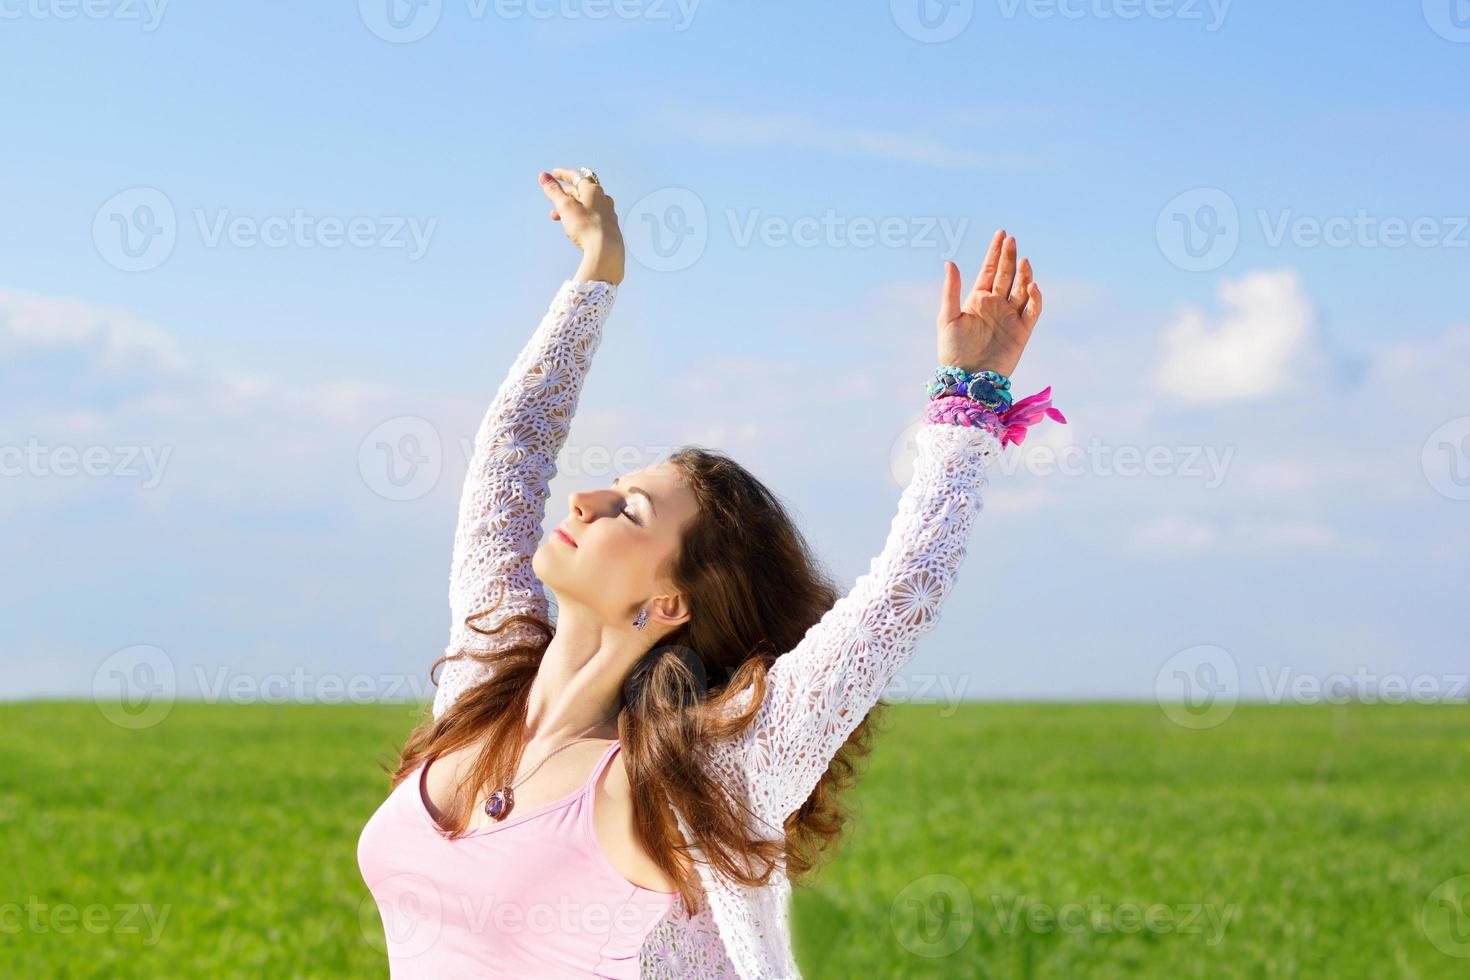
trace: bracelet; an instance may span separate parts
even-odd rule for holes
[[[1002,448],[1009,444],[1020,445],[1024,440],[1028,427],[1046,418],[1066,424],[1067,420],[1061,411],[1052,406],[1050,400],[1051,386],[1012,405],[1010,398],[1010,380],[994,372],[981,372],[973,376],[956,367],[941,367],[936,372],[935,381],[925,385],[931,396],[924,415],[924,422],[986,428],[999,439]],[[978,382],[1004,394],[1003,407],[989,404],[968,394],[969,387]],[[955,379],[955,387],[965,387],[962,393],[945,393],[949,379]],[[936,383],[940,386],[939,394],[933,394]]]
[[[952,364],[936,368],[933,379],[926,384],[926,391],[930,399],[959,395],[963,395],[1001,412],[1010,408],[1012,404],[1011,383],[1009,378],[997,372],[988,370],[972,373]]]

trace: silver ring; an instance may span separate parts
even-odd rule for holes
[[[584,167],[579,169],[580,177],[572,184],[575,191],[579,185],[583,180],[590,179],[595,183],[600,185],[600,181],[595,172],[588,168]]]

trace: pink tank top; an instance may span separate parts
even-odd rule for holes
[[[627,881],[608,861],[596,839],[593,820],[596,783],[621,743],[614,741],[606,748],[585,784],[567,798],[526,809],[514,809],[504,821],[473,830],[460,840],[447,840],[426,804],[425,765],[419,766],[392,791],[363,828],[358,845],[358,866],[382,917],[391,977],[395,979],[468,977],[607,978],[634,980],[639,976],[639,953],[646,936],[677,900],[677,893],[647,889]]]

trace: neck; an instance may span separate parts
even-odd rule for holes
[[[626,629],[611,627],[590,611],[577,605],[560,605],[555,634],[550,641],[530,691],[526,723],[526,740],[556,741],[576,737],[617,737],[616,713],[623,704],[623,685],[634,664],[653,646],[650,638],[629,623]]]

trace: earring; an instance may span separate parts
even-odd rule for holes
[[[646,605],[640,611],[637,617],[634,621],[635,628],[642,631],[646,626],[648,614]]]

